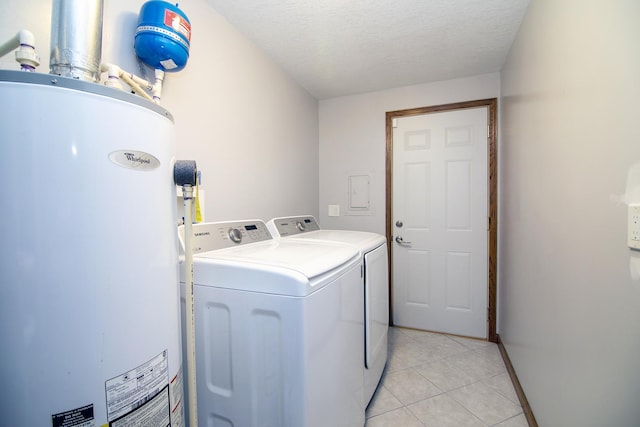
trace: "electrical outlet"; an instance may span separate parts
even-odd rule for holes
[[[633,249],[640,250],[640,204],[630,204],[628,207],[628,246]]]

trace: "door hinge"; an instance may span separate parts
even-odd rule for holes
[[[398,124],[397,123],[397,118],[392,118],[392,126],[393,128],[397,128]]]

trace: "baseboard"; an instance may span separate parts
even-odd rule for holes
[[[504,346],[502,342],[499,334],[497,334],[498,347],[514,387],[516,393],[522,407],[524,415],[530,427],[538,427],[537,423],[522,387],[518,379],[515,371]]]

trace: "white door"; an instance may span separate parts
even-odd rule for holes
[[[487,171],[488,111],[486,107],[481,107],[396,118],[393,134],[393,220],[392,228],[393,302],[393,321],[395,325],[481,338],[487,338],[487,294],[488,264],[487,229]]]

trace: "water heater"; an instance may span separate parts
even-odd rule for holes
[[[0,424],[8,426],[184,426],[180,326],[178,246],[176,228],[175,186],[173,179],[175,132],[172,117],[166,110],[139,97],[90,82],[67,77],[15,71],[0,71],[0,193],[2,216],[0,223],[0,342],[2,346]]]

